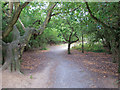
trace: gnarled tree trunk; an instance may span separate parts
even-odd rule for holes
[[[4,70],[8,68],[12,69],[10,70],[12,71],[16,71],[16,70],[20,71],[20,67],[21,57],[23,53],[25,47],[28,43],[33,33],[40,33],[38,32],[42,33],[45,29],[51,18],[52,10],[56,5],[56,3],[50,3],[48,7],[49,7],[48,10],[48,12],[45,20],[38,30],[33,29],[35,28],[29,28],[31,27],[26,28],[24,27],[25,32],[23,36],[20,36],[19,30],[17,28],[15,24],[18,19],[19,14],[20,15],[21,10],[20,8],[20,12],[18,8],[16,14],[12,16],[14,17],[11,19],[15,22],[14,23],[12,22],[11,25],[9,21],[10,27],[9,25],[6,29],[6,32],[4,32],[3,37],[6,37],[12,30],[13,41],[10,43],[4,43],[3,41],[3,44],[5,44],[6,48],[3,49],[3,52],[5,52],[4,60],[5,62],[4,61],[2,68],[0,69]],[[17,13],[17,15],[16,19],[14,16],[16,16]],[[23,7],[21,6],[20,6],[21,8]],[[10,29],[7,29],[8,28]]]

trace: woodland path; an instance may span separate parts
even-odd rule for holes
[[[37,56],[38,58],[35,57],[36,60],[37,58],[39,63],[40,62],[39,59],[43,60],[45,61],[41,61],[41,62],[37,68],[36,70],[27,70],[29,71],[23,70],[26,71],[24,75],[22,74],[15,73],[11,73],[8,71],[3,71],[3,75],[2,79],[3,79],[2,85],[3,87],[7,87],[28,88],[113,88],[118,87],[113,84],[113,82],[116,80],[113,78],[99,79],[97,82],[93,81],[95,80],[97,80],[97,76],[95,75],[93,75],[83,67],[83,65],[78,64],[73,61],[69,60],[69,58],[67,58],[67,45],[59,45],[55,46],[50,46],[48,50],[41,52],[38,49],[37,54]],[[44,52],[44,57],[46,58],[41,58],[40,54],[43,54]],[[32,57],[30,54],[27,55],[30,55],[33,59],[34,55]],[[11,81],[12,78],[12,83],[10,83]],[[34,53],[31,54],[35,54],[35,51]]]
[[[92,81],[88,79],[90,78],[90,77],[89,73],[85,72],[84,73],[84,68],[83,68],[79,66],[73,62],[69,60],[65,57],[65,51],[67,51],[67,45],[63,45],[59,46],[51,47],[49,52],[46,54],[48,58],[52,60],[54,71],[52,75],[51,75],[53,78],[53,83],[52,87],[57,88],[82,88],[90,87],[94,85]]]

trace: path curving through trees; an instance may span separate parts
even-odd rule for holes
[[[38,51],[40,50],[33,52],[34,55],[30,57],[34,57],[34,56],[36,53],[35,52],[39,52],[37,54],[39,54],[35,58],[37,59],[37,57],[40,58],[40,54],[44,54],[45,58],[43,63],[42,61],[41,63],[36,70],[29,72],[25,73],[24,75],[16,73],[11,73],[8,71],[3,71],[3,78],[2,76],[3,81],[2,86],[5,88],[16,88],[14,87],[21,88],[113,88],[118,87],[113,84],[113,83],[115,79],[109,78],[104,80],[100,79],[101,80],[95,82],[90,78],[96,78],[98,77],[93,77],[91,73],[85,70],[85,69],[81,64],[81,66],[73,61],[72,61],[67,58],[69,56],[65,53],[67,53],[67,46],[66,44],[62,45],[50,46],[49,49],[44,52]],[[12,79],[12,83],[10,83],[11,81]],[[44,62],[44,66],[43,64]]]

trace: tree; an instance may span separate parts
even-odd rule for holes
[[[7,37],[9,34],[13,29],[13,27],[17,21],[21,12],[24,7],[25,7],[30,3],[28,2],[23,3],[25,4],[20,5],[17,7],[16,8],[14,11],[12,18],[11,16],[8,17],[11,17],[9,22],[8,23],[7,27],[5,28],[5,32],[3,32],[3,38]],[[13,6],[12,8],[13,5],[14,4],[10,2],[9,4],[10,8],[10,12],[8,13],[11,13],[13,9]],[[6,15],[8,14],[6,13],[5,11]],[[11,4],[12,4],[12,5],[11,5]]]
[[[118,13],[119,11],[120,12],[119,10],[120,6],[120,2],[115,3],[111,3],[111,6],[110,4],[106,4],[105,2],[106,7],[111,7],[108,9],[115,9],[113,10],[116,11],[118,12],[116,14],[116,12],[114,14],[116,16],[112,17],[112,16],[113,12],[112,11],[112,10],[109,10],[109,13],[111,13],[112,13],[111,16],[110,14],[109,14],[108,18],[106,21],[108,21],[106,25],[106,22],[104,22],[100,19],[99,19],[92,14],[92,11],[91,11],[89,6],[87,2],[85,2],[86,4],[86,8],[87,6],[88,12],[89,12],[91,17],[100,24],[106,29],[109,29],[104,31],[108,34],[109,34],[109,38],[111,39],[105,39],[110,43],[109,46],[114,56],[115,59],[117,56],[118,64],[118,73],[120,73],[120,38],[119,40],[120,36],[120,29],[119,24],[120,26],[120,20],[119,13]],[[120,74],[119,76],[119,81],[120,79]],[[109,30],[111,31],[108,31]]]
[[[84,41],[83,32],[82,35],[82,53],[84,53]]]
[[[6,55],[4,57],[4,61],[5,61],[3,66],[2,67],[3,70],[9,67],[10,65],[11,70],[20,70],[20,59],[25,47],[28,43],[28,42],[30,39],[32,35],[32,34],[37,33],[41,34],[44,30],[49,22],[50,22],[52,11],[52,10],[56,5],[56,3],[49,3],[48,8],[47,7],[48,11],[46,17],[43,23],[37,30],[34,28],[30,28],[32,27],[25,28],[25,32],[23,36],[20,36],[19,30],[17,28],[15,24],[17,21],[22,10],[25,6],[29,4],[29,2],[25,2],[25,3],[19,6],[14,12],[13,17],[12,15],[11,19],[8,24],[3,34],[3,38],[7,37],[12,30],[12,36],[14,37],[11,43],[7,43],[3,42],[3,45],[7,47],[3,49],[3,52],[6,52]]]
[[[54,3],[42,3],[44,2],[38,3],[39,2],[34,3],[24,2],[26,3],[18,2],[19,3],[8,2],[4,3],[3,1],[2,5],[3,17],[3,23],[2,21],[3,27],[2,26],[3,36],[3,40],[1,41],[3,45],[3,69],[4,69],[11,66],[11,70],[13,70],[18,67],[20,66],[20,56],[21,58],[23,52],[26,45],[31,44],[31,47],[34,42],[34,41],[38,43],[39,40],[43,40],[43,42],[45,42],[49,43],[56,40],[56,37],[59,37],[64,38],[65,41],[68,42],[68,52],[70,55],[70,45],[74,42],[78,41],[81,36],[82,38],[82,43],[83,41],[83,35],[85,40],[87,39],[88,42],[92,42],[94,45],[94,42],[98,42],[102,41],[110,50],[119,61],[120,59],[120,30],[119,26],[120,20],[118,11],[119,3],[111,3],[113,2],[108,3],[104,2],[100,3],[101,2],[91,3],[85,3],[81,2],[77,3],[78,2],[72,3],[73,2],[68,3],[64,2]],[[56,33],[55,37],[51,36]],[[120,66],[120,60],[119,63],[119,68]]]
[[[63,37],[68,44],[68,54],[71,54],[70,49],[71,44],[76,42],[79,41],[79,38],[78,38],[76,30],[75,29],[77,28],[74,29],[73,25],[71,25],[71,22],[67,20],[66,19],[66,23],[62,23],[60,27],[59,28],[59,29],[61,32],[63,36]]]
[[[70,3],[66,3],[62,5],[63,7],[63,12],[61,12],[59,14],[53,13],[52,12],[54,8],[57,10],[55,7],[57,3],[49,3],[49,5],[46,12],[45,13],[47,14],[45,20],[42,20],[42,22],[40,23],[40,27],[35,28],[34,25],[36,22],[41,21],[41,20],[37,20],[30,25],[24,25],[23,21],[24,22],[26,18],[25,19],[21,19],[24,17],[19,18],[21,14],[21,12],[30,12],[30,13],[27,14],[30,15],[31,12],[29,9],[25,9],[31,6],[27,5],[30,3],[28,2],[22,3],[20,2],[14,3],[10,1],[9,3],[3,3],[3,16],[4,22],[2,23],[5,23],[3,27],[3,38],[2,42],[4,46],[3,49],[3,53],[6,53],[3,56],[3,66],[2,68],[3,70],[9,67],[11,67],[11,71],[12,70],[20,69],[20,59],[24,50],[25,46],[28,44],[30,39],[32,35],[38,35],[42,34],[45,29],[50,21],[52,16],[56,16],[64,12],[65,13],[67,14],[68,13],[74,11],[80,7],[79,5],[75,6],[78,8],[72,8],[72,9],[70,12],[68,9],[66,13],[65,7],[66,9],[66,5],[72,6],[76,4]],[[19,29],[16,25],[16,24],[18,20],[22,27],[22,35]],[[40,3],[41,5],[44,3]],[[32,11],[34,12],[34,8]],[[8,38],[9,40],[9,41],[7,40]],[[7,16],[8,18],[5,17]],[[35,5],[34,3],[33,5]],[[56,12],[55,10],[54,12]],[[9,11],[9,15],[8,13]],[[27,28],[25,27],[27,26]],[[16,8],[13,8],[14,7]],[[71,7],[70,8],[71,10]]]

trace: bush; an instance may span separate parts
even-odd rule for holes
[[[98,43],[96,44],[84,44],[84,49],[85,51],[98,52],[105,52],[104,48],[103,48],[102,44]],[[82,50],[82,44],[80,44],[75,46],[74,45],[73,49]]]
[[[58,44],[62,42],[63,41],[61,37],[57,31],[56,29],[51,29],[53,30],[47,29],[40,35],[35,36],[33,34],[32,36],[27,47],[27,50],[33,48],[39,48],[40,46],[41,50],[46,50],[47,48],[46,49],[47,45],[51,44],[49,45],[54,44]]]

